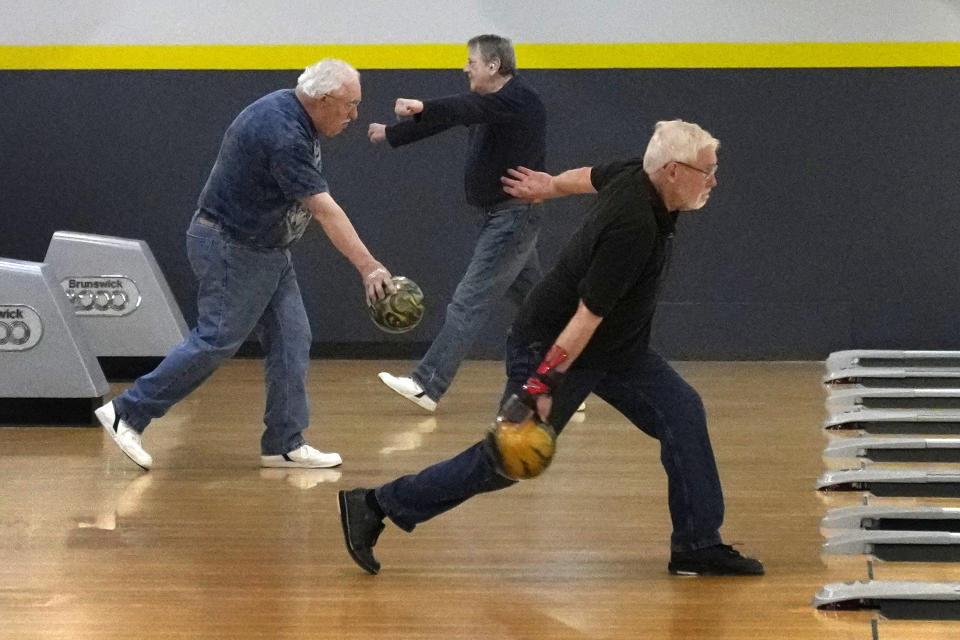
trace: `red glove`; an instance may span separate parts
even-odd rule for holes
[[[567,359],[568,353],[558,345],[554,344],[549,350],[534,374],[524,384],[520,396],[522,401],[534,410],[536,409],[536,397],[542,395],[550,395],[555,387],[557,387],[565,374],[555,368]]]

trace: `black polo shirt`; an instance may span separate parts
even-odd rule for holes
[[[595,202],[580,228],[571,237],[553,268],[533,290],[521,308],[512,329],[515,336],[525,343],[540,342],[548,348],[573,316],[581,299],[589,310],[604,319],[573,367],[613,369],[626,366],[648,347],[660,280],[668,260],[677,214],[669,212],[644,171],[641,157],[592,167],[591,182],[598,193]]]

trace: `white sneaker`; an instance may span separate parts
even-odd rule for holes
[[[94,413],[105,430],[128,457],[142,468],[148,470],[152,464],[152,457],[142,448],[141,435],[117,415],[112,401],[97,409]]]
[[[298,448],[282,455],[261,455],[261,466],[269,468],[326,468],[338,466],[342,464],[341,456],[336,453],[325,453],[305,444]]]
[[[381,372],[377,375],[382,382],[397,393],[418,405],[424,409],[431,412],[435,411],[437,404],[434,400],[427,396],[425,392],[412,378],[406,377],[397,377],[385,372]]]

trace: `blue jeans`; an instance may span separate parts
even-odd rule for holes
[[[309,417],[306,383],[311,335],[308,321],[288,249],[259,249],[240,244],[231,239],[212,222],[198,222],[196,216],[187,233],[187,254],[198,281],[198,323],[185,340],[169,353],[154,371],[137,379],[131,388],[113,400],[116,410],[136,431],[143,432],[151,420],[162,416],[174,405],[197,388],[226,360],[233,356],[250,334],[256,330],[265,352],[266,406],[260,452],[265,455],[280,455],[304,445],[302,431],[308,427]]]
[[[672,523],[671,550],[688,551],[721,543],[719,531],[725,513],[721,487],[707,429],[704,408],[698,394],[655,351],[649,350],[624,370],[577,368],[570,370],[554,393],[549,421],[559,434],[579,405],[592,391],[613,406],[642,431],[660,442],[662,464],[668,479],[668,500]],[[416,525],[456,506],[475,495],[508,487],[515,483],[498,474],[484,444],[480,442],[452,458],[434,465],[414,475],[403,476],[376,489],[376,496],[386,514],[400,528],[411,532]],[[541,361],[545,350],[543,345],[521,345],[511,337],[508,341],[507,356],[508,381],[504,397],[517,391]]]
[[[493,305],[505,295],[518,306],[542,276],[536,247],[541,221],[541,209],[539,205],[518,204],[483,213],[482,227],[471,260],[448,305],[443,326],[428,350],[410,375],[432,400],[437,400],[446,392],[479,332],[489,317]]]

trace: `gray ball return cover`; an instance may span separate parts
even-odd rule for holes
[[[811,606],[821,610],[876,609],[885,618],[896,619],[960,620],[960,582],[886,581],[869,580],[826,584],[816,593]]]
[[[62,288],[61,293],[69,300],[96,357],[162,357],[185,338],[189,330],[159,266],[145,241],[65,231],[58,231],[53,234],[44,260],[52,265]]]
[[[820,525],[821,532],[855,529],[880,530],[908,530],[960,532],[960,507],[941,507],[926,505],[882,505],[868,504],[848,507],[841,507],[829,510],[821,520]]]
[[[877,496],[934,497],[960,497],[960,471],[950,471],[911,469],[896,469],[868,466],[860,469],[826,471],[816,480],[816,488],[821,491],[865,491]]]
[[[832,439],[824,450],[823,455],[824,459],[861,459],[874,462],[960,462],[960,438],[888,437],[884,438],[870,437],[846,437]]]
[[[110,389],[107,382],[50,265],[0,258],[0,358],[3,374],[0,378],[0,398],[100,398]]]
[[[830,392],[826,399],[827,412],[834,413],[864,409],[919,409],[942,410],[949,409],[960,410],[960,386],[952,388],[874,388],[855,385],[848,388],[842,388]]]
[[[927,434],[960,435],[960,410],[952,409],[865,409],[855,408],[832,413],[823,421],[823,428],[829,430],[858,430],[871,434]]]
[[[911,531],[854,529],[845,530],[827,537],[822,546],[822,552],[827,555],[870,555],[881,560],[920,562],[955,562],[960,560],[960,533],[944,531]]]
[[[937,369],[960,369],[960,351],[926,350],[845,350],[831,353],[825,363],[828,374],[859,367],[868,368]]]

